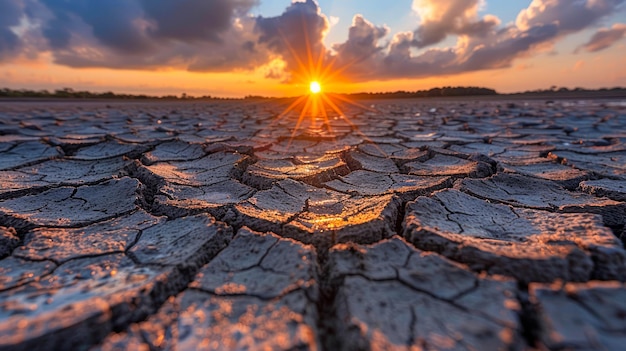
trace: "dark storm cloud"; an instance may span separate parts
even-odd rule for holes
[[[168,39],[186,42],[199,41],[220,42],[222,34],[231,28],[233,18],[237,15],[245,15],[256,2],[255,0],[128,0],[86,1],[77,0],[40,0],[51,11],[52,17],[44,27],[44,34],[53,48],[66,48],[70,43],[71,35],[86,36],[90,34],[104,46],[125,53],[145,52],[158,46],[161,40]],[[90,33],[81,33],[81,23],[83,29]]]
[[[151,46],[150,41],[141,30],[136,20],[142,17],[142,9],[136,1],[120,0],[94,1],[66,0],[40,0],[51,12],[53,18],[43,26],[43,33],[53,48],[64,49],[70,47],[72,35],[83,36],[92,35],[101,44],[118,52],[131,54],[147,52]],[[84,31],[89,33],[80,32]]]
[[[15,54],[19,49],[21,45],[19,38],[10,28],[18,25],[23,13],[21,3],[19,0],[2,0],[0,3],[0,61]]]
[[[246,14],[257,0],[118,0],[96,1],[70,0],[27,0],[31,3],[31,22],[41,25],[41,33],[52,50],[56,63],[74,67],[98,67],[144,69],[174,67],[197,71],[226,71],[242,68],[251,68],[266,61],[267,53],[256,45],[254,30],[255,19]]]
[[[584,50],[588,52],[595,52],[603,50],[608,48],[626,36],[626,24],[620,24],[622,23],[613,25],[611,28],[604,28],[600,29],[591,37],[589,41],[578,48],[577,51]]]
[[[149,29],[149,33],[156,38],[186,41],[221,41],[219,34],[223,33],[230,29],[233,16],[244,15],[258,2],[254,0],[182,0],[168,1],[140,0],[142,7],[148,19],[154,23],[155,27]]]

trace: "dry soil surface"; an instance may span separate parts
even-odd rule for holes
[[[359,102],[367,106],[343,105],[343,117],[331,111],[317,119],[306,115],[296,130],[298,113],[277,118],[288,105],[277,102],[0,102],[0,350],[94,349],[173,350],[434,350],[623,349],[626,341],[626,255],[622,242],[626,220],[626,103],[618,101],[526,101],[468,100],[414,100]]]

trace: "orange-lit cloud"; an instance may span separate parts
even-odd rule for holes
[[[588,42],[581,46],[578,50],[583,49],[589,52],[595,52],[603,50],[608,48],[626,36],[626,24],[618,23],[609,28],[601,28],[592,36]]]
[[[422,22],[415,32],[413,44],[420,48],[439,43],[451,34],[473,36],[485,36],[495,27],[500,24],[499,19],[494,16],[488,15],[481,19],[478,18],[478,11],[481,1],[479,0],[445,0],[441,1],[423,0],[413,0],[413,8],[419,15]]]

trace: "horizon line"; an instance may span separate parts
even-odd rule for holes
[[[45,89],[11,88],[4,87],[0,89],[0,98],[66,98],[85,99],[90,98],[99,99],[114,98],[129,99],[156,99],[189,100],[209,99],[224,100],[282,99],[291,99],[307,95],[303,94],[290,96],[267,96],[251,94],[237,97],[226,97],[207,94],[203,95],[188,94],[184,92],[179,95],[171,94],[154,95],[145,93],[118,93],[111,90],[99,91],[79,90],[69,87],[58,88],[53,90]],[[492,88],[475,86],[442,86],[416,90],[403,90],[368,92],[363,91],[351,93],[324,92],[330,95],[355,96],[371,95],[373,97],[379,97],[385,95],[413,94],[415,98],[437,97],[488,96],[509,96],[525,94],[574,93],[581,93],[602,92],[626,90],[626,86],[605,87],[593,89],[578,87],[573,88],[553,86],[547,88],[505,93],[501,93]],[[446,90],[459,92],[461,94],[426,96],[417,96],[421,94],[425,94],[433,92]],[[32,94],[25,96],[8,96],[4,94],[19,93]],[[481,92],[473,94],[469,91],[465,94],[462,90],[477,90]],[[84,93],[89,96],[79,96]]]

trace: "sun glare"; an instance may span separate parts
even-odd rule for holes
[[[310,92],[314,94],[317,94],[321,92],[321,87],[320,83],[316,81],[312,81],[310,84]]]
[[[304,88],[308,85],[309,90],[307,94],[302,95],[296,98],[272,121],[272,125],[281,121],[291,116],[291,112],[296,111],[298,116],[289,141],[290,145],[302,127],[313,130],[317,133],[324,128],[332,135],[331,129],[332,121],[340,118],[366,139],[370,139],[358,130],[358,128],[342,110],[341,105],[345,103],[364,110],[373,111],[373,109],[356,102],[348,97],[326,91],[319,82],[332,84],[342,72],[361,59],[358,58],[339,67],[335,67],[335,59],[325,62],[327,57],[325,49],[319,50],[316,54],[310,44],[308,33],[305,28],[304,32],[306,47],[306,55],[299,53],[292,47],[284,34],[280,32],[283,41],[297,65],[297,69],[293,70],[294,79],[300,87]]]

